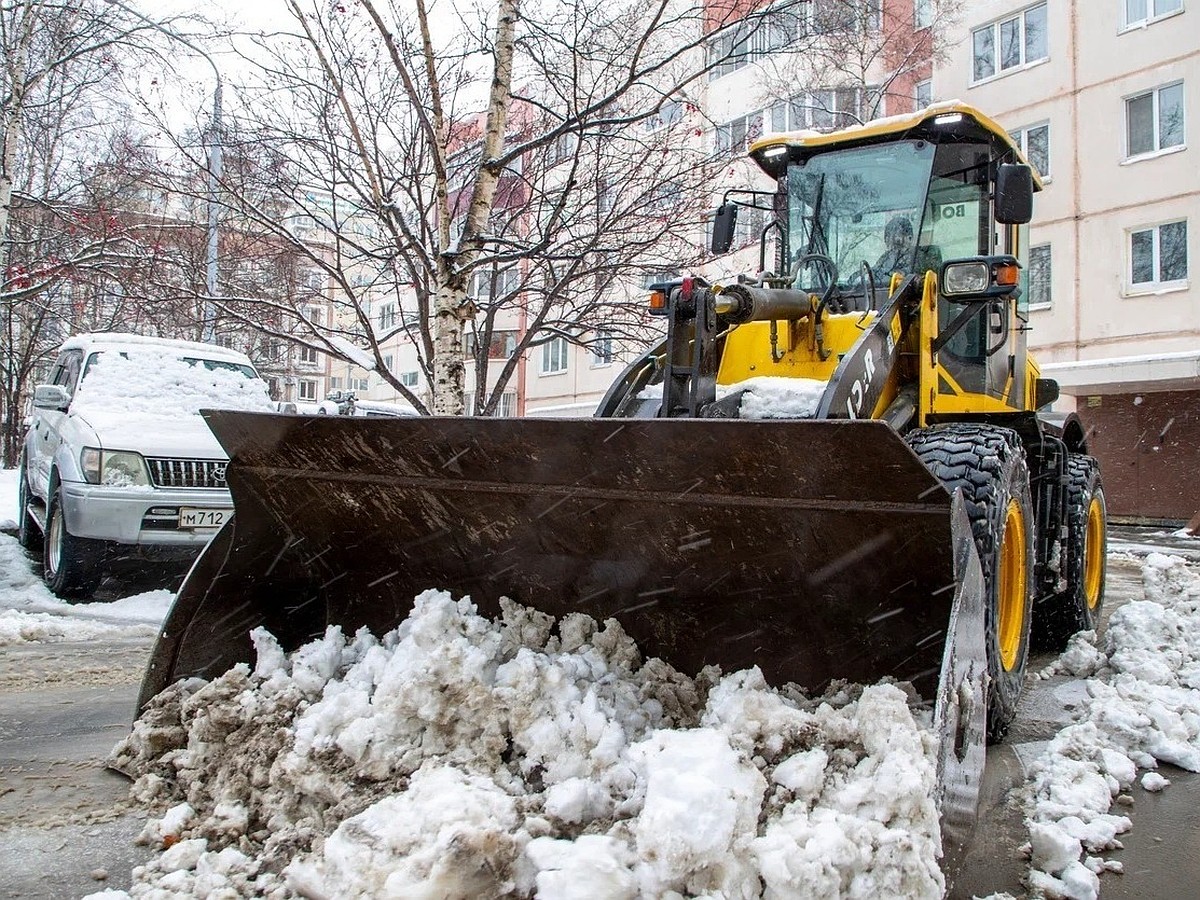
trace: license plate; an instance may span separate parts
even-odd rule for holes
[[[234,511],[230,509],[213,509],[181,508],[179,515],[179,528],[202,529],[213,529],[222,527]]]

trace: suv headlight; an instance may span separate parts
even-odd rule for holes
[[[140,454],[130,451],[110,451],[93,448],[83,448],[80,459],[83,476],[88,483],[119,487],[150,486],[149,473],[144,459]]]

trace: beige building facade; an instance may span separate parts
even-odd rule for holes
[[[1048,376],[1058,379],[1064,395],[1055,408],[1077,408],[1091,432],[1091,448],[1104,465],[1111,513],[1149,520],[1185,520],[1200,511],[1200,487],[1191,471],[1200,453],[1200,205],[1200,4],[1193,0],[988,0],[969,4],[957,30],[947,37],[947,56],[932,74],[934,99],[958,98],[982,109],[1015,134],[1045,180],[1045,189],[1036,197],[1030,244],[1030,344]]]

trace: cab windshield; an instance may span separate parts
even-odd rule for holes
[[[831,266],[813,256],[830,258],[836,267],[836,283],[843,293],[852,291],[869,277],[877,284],[886,283],[892,271],[912,272],[936,147],[927,141],[915,140],[820,154],[789,167],[787,174],[788,216],[788,267],[798,289],[820,292],[829,284]]]

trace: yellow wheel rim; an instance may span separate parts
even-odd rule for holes
[[[1026,528],[1021,507],[1016,500],[1010,500],[1007,509],[1000,558],[1000,578],[998,602],[998,639],[1001,665],[1005,671],[1011,671],[1016,667],[1024,630],[1025,604],[1027,593],[1027,553]]]
[[[1102,582],[1104,545],[1104,525],[1102,507],[1099,497],[1093,497],[1088,508],[1085,538],[1083,583],[1086,601],[1089,608],[1094,610],[1099,602]]]

